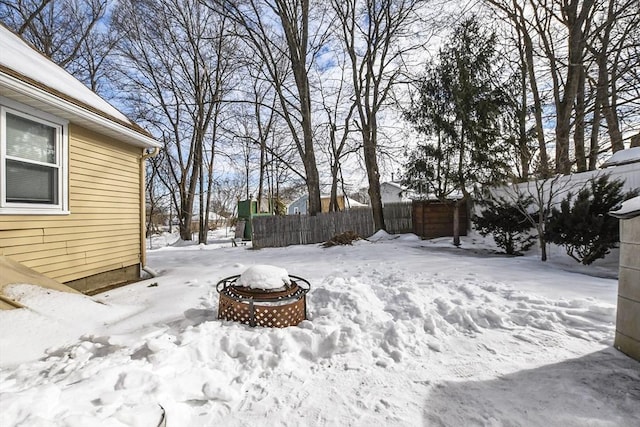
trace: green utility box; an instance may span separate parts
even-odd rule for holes
[[[257,215],[257,201],[253,200],[239,200],[237,207],[238,217],[238,221],[237,228],[242,226],[241,222],[244,223],[244,231],[242,235],[243,240],[251,240],[251,220],[252,216]]]
[[[242,200],[238,202],[238,218],[240,219],[249,220],[251,216],[257,213],[257,201],[253,200]]]
[[[258,204],[256,200],[243,200],[238,202],[237,208],[238,216],[238,223],[236,227],[236,235],[241,233],[243,240],[252,240],[252,230],[251,221],[253,217],[260,216],[271,216],[274,214],[270,212],[264,212],[260,213],[258,209]],[[269,206],[272,210],[273,201],[269,201]],[[244,230],[240,229],[244,226]]]

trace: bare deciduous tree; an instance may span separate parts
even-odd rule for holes
[[[180,235],[183,240],[191,240],[191,225],[198,184],[203,182],[202,172],[206,140],[211,138],[215,127],[220,98],[220,50],[215,47],[215,41],[223,37],[224,21],[195,0],[120,0],[114,16],[114,28],[122,36],[118,48],[122,77],[121,83],[130,96],[126,101],[135,107],[135,113],[138,119],[149,125],[155,135],[163,142],[167,157],[167,173],[160,176],[167,188],[177,187],[177,194],[172,194],[180,222]],[[207,238],[200,232],[200,239]],[[201,222],[207,220],[200,215]]]
[[[311,87],[308,70],[325,37],[324,32],[326,25],[323,24],[324,14],[319,12],[312,18],[313,11],[308,0],[249,0],[245,1],[213,0],[201,0],[210,7],[226,16],[240,27],[245,41],[259,60],[259,65],[266,80],[270,82],[278,98],[279,106],[278,110],[288,127],[304,167],[306,184],[309,196],[309,214],[313,215],[321,211],[319,178],[313,137],[311,95]],[[281,65],[286,62],[286,68]],[[319,7],[320,3],[313,3]]]
[[[600,123],[600,117],[604,115],[612,152],[624,149],[623,137],[618,110],[620,96],[626,88],[619,88],[620,83],[630,74],[634,73],[640,65],[638,46],[640,39],[633,37],[640,25],[640,4],[633,0],[600,0],[595,4],[596,12],[593,21],[594,28],[588,41],[587,48],[595,61],[596,75],[592,80],[596,88],[593,125],[596,136]],[[637,105],[639,100],[637,95],[628,101]],[[590,159],[590,164],[595,167],[595,160]],[[639,86],[636,79],[635,85]]]
[[[53,61],[64,68],[95,91],[99,91],[101,83],[107,84],[103,77],[105,70],[105,60],[114,45],[114,39],[101,22],[105,20],[108,0],[0,0],[0,20]]]
[[[639,116],[637,107],[640,99],[637,70],[640,65],[638,46],[640,40],[637,29],[640,25],[640,4],[633,0],[484,0],[501,13],[507,21],[520,35],[525,54],[523,58],[528,70],[530,92],[536,117],[536,129],[541,155],[545,150],[544,121],[543,113],[545,94],[540,88],[547,86],[554,104],[547,106],[547,123],[555,123],[555,172],[569,174],[574,163],[578,171],[596,169],[599,154],[608,150],[615,152],[624,148],[624,133],[633,129],[633,121],[637,122]],[[610,145],[604,146],[601,125],[603,121]],[[547,176],[542,156],[541,175]]]
[[[360,144],[350,144],[351,136],[354,131],[352,126],[356,105],[352,102],[353,94],[346,77],[349,72],[345,65],[345,58],[343,53],[335,53],[335,65],[339,70],[328,70],[324,75],[321,69],[318,81],[320,97],[326,120],[320,126],[320,134],[325,135],[327,141],[323,144],[328,160],[331,178],[330,190],[329,211],[334,212],[340,210],[338,202],[338,186],[342,183],[342,193],[346,196],[344,189],[344,181],[342,171],[342,164],[349,155],[357,153],[361,150]]]
[[[392,89],[403,72],[403,58],[406,53],[427,42],[426,38],[415,39],[416,34],[412,32],[414,25],[420,20],[419,9],[427,4],[427,0],[412,0],[390,1],[332,0],[331,4],[338,20],[341,43],[349,58],[349,66],[354,93],[354,99],[357,115],[357,128],[362,137],[363,156],[368,178],[370,200],[376,229],[385,229],[380,189],[380,174],[378,162],[379,148],[378,144],[379,128],[378,120],[381,111],[389,102]],[[409,42],[410,35],[414,37],[413,42]]]

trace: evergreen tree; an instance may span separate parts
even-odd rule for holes
[[[409,154],[409,159],[403,181],[408,187],[433,193],[441,199],[456,190],[468,197],[467,187],[471,183],[485,183],[494,182],[506,176],[508,167],[506,156],[507,149],[500,137],[500,123],[508,98],[504,86],[496,77],[496,35],[483,30],[475,17],[471,17],[460,24],[455,30],[451,42],[439,51],[439,64],[429,67],[418,84],[416,96],[411,108],[405,113],[405,118],[414,125],[415,129],[426,137],[426,141]]]
[[[515,204],[502,198],[487,198],[479,203],[483,207],[479,215],[474,216],[473,221],[476,229],[483,237],[491,234],[496,244],[509,255],[521,255],[533,246],[536,236],[530,233],[533,226],[527,217],[522,212],[522,207],[527,207],[532,205],[533,201],[532,197],[520,195]]]
[[[623,182],[618,180],[610,181],[607,174],[590,180],[587,186],[578,192],[576,196],[571,193],[561,202],[560,209],[553,208],[547,227],[547,240],[551,242],[565,247],[566,253],[575,260],[585,265],[593,263],[596,259],[603,258],[619,242],[619,230],[618,219],[612,217],[607,214],[617,205],[628,198],[636,196],[638,191],[622,194]]]

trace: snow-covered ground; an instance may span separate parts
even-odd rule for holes
[[[165,410],[167,426],[474,426],[640,426],[640,364],[612,348],[617,282],[605,264],[590,269],[540,262],[535,255],[516,258],[492,255],[478,240],[465,238],[461,249],[452,248],[448,238],[425,242],[412,235],[389,236],[379,234],[350,246],[326,248],[314,245],[258,250],[245,246],[233,247],[225,237],[208,246],[177,244],[148,252],[148,264],[159,276],[91,298],[42,290],[28,285],[12,286],[11,294],[31,309],[0,312],[0,426],[156,426]],[[308,303],[309,320],[287,329],[254,328],[217,320],[217,281],[260,264],[277,266],[311,281]],[[163,242],[152,241],[156,248],[173,242],[165,236]]]

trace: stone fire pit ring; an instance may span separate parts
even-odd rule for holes
[[[310,288],[310,284],[306,279],[292,275],[288,275],[291,283],[276,289],[257,289],[238,285],[239,274],[220,280],[216,285],[216,289],[219,295],[218,319],[242,323],[253,327],[257,326],[282,328],[297,325],[302,321],[307,319],[306,300],[306,295]]]

